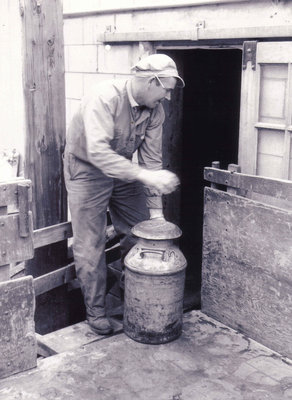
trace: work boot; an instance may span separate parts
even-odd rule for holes
[[[88,322],[90,327],[92,331],[100,335],[107,335],[113,332],[113,329],[109,321],[106,316],[102,316],[94,319],[90,318],[88,318]]]

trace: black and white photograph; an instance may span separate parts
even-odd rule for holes
[[[292,400],[292,0],[0,0],[0,400]]]

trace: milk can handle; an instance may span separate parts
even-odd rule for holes
[[[142,248],[140,252],[140,256],[143,257],[145,253],[149,253],[160,254],[162,255],[162,260],[165,261],[166,255],[166,250],[154,249],[152,249]]]

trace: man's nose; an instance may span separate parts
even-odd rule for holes
[[[166,92],[165,99],[166,99],[170,101],[171,99],[171,94],[169,91],[167,94]]]

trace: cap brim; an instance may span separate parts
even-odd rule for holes
[[[176,79],[177,77],[177,87],[182,88],[186,87],[185,86],[185,83],[183,79],[179,76],[175,76]]]
[[[183,79],[177,74],[169,73],[160,73],[156,75],[159,77],[164,78],[173,77],[177,79],[177,87],[182,88],[186,87],[185,86],[185,83]]]

